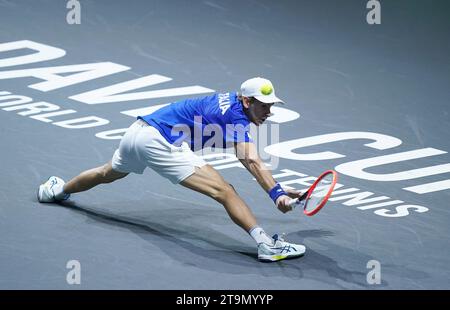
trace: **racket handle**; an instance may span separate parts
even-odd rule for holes
[[[309,191],[305,191],[299,198],[292,199],[289,205],[292,209],[295,209],[297,206],[305,204],[304,203],[304,201],[307,196],[308,192]]]
[[[299,198],[295,198],[297,199],[292,199],[290,203],[289,202],[289,206],[293,209],[295,209],[299,204],[300,206],[301,202]]]

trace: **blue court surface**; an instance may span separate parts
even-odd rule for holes
[[[239,289],[262,290],[290,289],[450,289],[450,154],[450,57],[448,1],[381,1],[380,8],[368,0],[324,1],[211,0],[197,1],[169,0],[80,0],[79,16],[73,1],[35,0],[0,0],[0,161],[0,289],[134,289],[169,290]],[[82,171],[109,162],[123,132],[139,114],[181,99],[202,96],[216,92],[237,91],[244,80],[256,76],[269,77],[286,106],[276,106],[266,128],[271,133],[260,155],[272,167],[275,178],[284,185],[302,189],[324,170],[333,169],[339,173],[339,186],[323,210],[311,218],[296,210],[282,215],[249,173],[228,153],[205,157],[241,195],[268,233],[286,233],[286,240],[306,245],[304,257],[273,263],[259,263],[254,240],[231,221],[222,206],[212,199],[167,181],[148,168],[143,175],[134,175],[71,197],[64,205],[37,203],[36,190],[51,174],[69,180]]]

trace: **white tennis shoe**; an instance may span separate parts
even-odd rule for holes
[[[40,185],[37,194],[37,198],[39,202],[43,203],[60,201],[67,200],[70,196],[70,194],[65,194],[62,189],[65,183],[61,178],[55,176],[51,176],[45,183]],[[61,194],[55,196],[55,192]]]
[[[276,234],[272,238],[274,243],[270,245],[269,244],[263,243],[258,244],[258,259],[261,261],[271,262],[291,258],[303,256],[306,250],[305,246],[291,243],[287,242],[281,237]]]

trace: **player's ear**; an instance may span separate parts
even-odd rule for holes
[[[244,96],[242,101],[243,101],[243,106],[247,109],[249,108],[251,101],[250,103],[250,98]]]

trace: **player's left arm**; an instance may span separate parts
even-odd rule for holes
[[[291,210],[289,204],[292,198],[297,198],[301,194],[299,191],[282,188],[274,179],[271,172],[260,158],[257,152],[257,149],[254,143],[250,142],[239,142],[234,144],[237,157],[244,166],[256,179],[259,184],[270,196],[280,211],[284,213]]]

